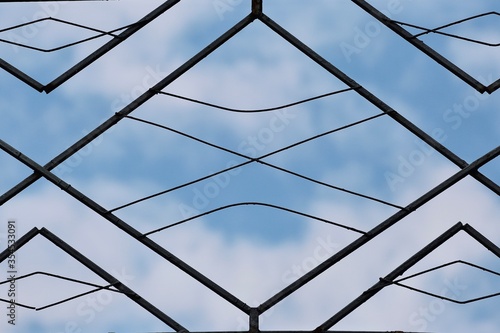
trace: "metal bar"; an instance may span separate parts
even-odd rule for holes
[[[444,156],[456,165],[462,168],[466,167],[467,163],[433,138],[375,96],[352,79],[314,51],[267,16],[264,13],[259,19],[269,27],[319,65],[350,87],[357,91],[359,95],[363,97],[382,111],[387,114],[401,125]],[[470,175],[498,195],[500,195],[500,187],[480,172],[476,171]]]
[[[0,68],[4,69],[4,70],[23,82],[40,92],[42,92],[44,88],[43,84],[39,83],[39,82],[10,64],[0,58]]]
[[[418,39],[413,37],[413,35],[403,28],[395,23],[389,18],[367,2],[363,0],[350,0],[372,16],[418,49],[465,82],[482,94],[488,89],[482,84],[450,61]]]
[[[105,44],[74,66],[45,86],[44,91],[48,94],[75,75],[121,43],[155,19],[168,10],[182,0],[167,0],[161,5],[124,31],[115,38]]]
[[[498,79],[498,80],[491,84],[487,87],[487,91],[490,95],[491,94],[499,88],[500,88],[500,79]]]
[[[50,171],[62,163],[67,159],[105,132],[154,96],[161,90],[170,84],[210,54],[253,21],[253,18],[249,15],[242,20],[224,34],[217,39],[158,83],[134,101],[112,116],[107,120],[57,156],[44,166],[45,169]],[[36,181],[41,178],[41,175],[35,173],[22,181],[1,196],[0,197],[0,206],[8,201],[28,187]]]
[[[472,237],[485,247],[492,252],[498,257],[500,257],[500,248],[479,232],[474,228],[468,224],[467,223],[464,227],[465,232],[466,232]]]
[[[257,18],[261,16],[263,12],[263,0],[252,0],[252,15],[253,15]]]
[[[135,302],[143,308],[166,324],[178,332],[187,332],[185,328],[170,317],[143,298],[117,279],[90,260],[54,234],[45,228],[41,228],[40,234],[85,266],[97,275],[115,287],[126,295],[127,297]]]
[[[137,230],[98,204],[46,169],[2,140],[0,140],[0,148],[54,184],[73,197],[108,221],[134,238],[183,271],[245,313],[249,314],[250,310],[249,306],[193,268],[149,238],[145,237]]]
[[[430,253],[436,249],[456,234],[463,229],[463,224],[459,222],[452,227],[406,261],[378,282],[371,287],[329,319],[315,329],[316,332],[324,332],[333,326],[385,287],[392,284],[392,281],[402,274]]]
[[[34,227],[27,233],[17,240],[14,244],[15,247],[14,252],[18,250],[18,249],[22,247],[39,233],[39,229],[35,227]],[[0,263],[10,256],[12,252],[10,248],[7,248],[7,249],[1,252],[0,255]]]
[[[249,316],[249,332],[247,333],[257,333],[260,331],[259,328],[259,313],[257,309],[256,308],[252,308],[250,311]]]
[[[405,210],[401,210],[396,213],[342,249],[291,284],[262,304],[258,308],[261,314],[303,286],[335,264],[349,255],[374,238],[437,196],[468,175],[473,171],[487,163],[500,155],[500,146],[489,152],[453,175],[420,197],[408,205]]]

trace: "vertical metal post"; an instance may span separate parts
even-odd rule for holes
[[[263,13],[263,0],[252,0],[252,15],[255,17],[260,17]]]
[[[257,308],[252,308],[251,310],[250,308],[249,319],[249,323],[250,327],[249,332],[251,333],[255,333],[260,332],[259,325],[259,312]]]

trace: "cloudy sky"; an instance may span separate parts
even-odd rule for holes
[[[262,22],[257,20],[161,91],[139,108],[53,170],[54,174],[140,232],[148,233],[183,220],[190,220],[147,236],[250,306],[256,307],[362,235],[327,221],[367,232],[461,170],[278,35]],[[481,94],[384,26],[349,0],[265,0],[264,13],[332,64],[469,164],[497,147],[500,140],[500,92]],[[3,70],[0,74],[0,138],[42,166],[150,89],[250,13],[250,0],[184,0],[49,94],[40,93]],[[39,180],[0,207],[0,246],[7,247],[8,221],[14,220],[17,239],[33,228],[46,228],[190,331],[248,330],[248,316],[44,178]],[[313,330],[457,222],[467,223],[499,245],[499,196],[471,177],[466,177],[260,316],[261,330]],[[453,303],[393,285],[384,289],[330,329],[335,330],[397,330],[427,332],[496,332],[500,328],[499,297],[466,304]],[[9,323],[7,303],[1,306],[0,332],[145,332],[173,330],[128,298],[115,292],[100,291],[40,311],[16,307],[15,327]],[[108,32],[132,24],[165,2],[123,0],[74,3],[0,3],[0,30],[50,16]],[[500,11],[499,5],[490,1],[431,1],[387,0],[369,2],[392,19],[431,29],[481,13]],[[441,296],[464,301],[500,292],[499,275],[463,264],[455,264],[403,282]],[[103,37],[54,52],[40,52],[4,42],[0,44],[1,58],[46,85],[111,39]],[[486,86],[500,78],[500,49],[430,33],[420,39]],[[99,285],[108,284],[39,234],[16,253],[17,276],[42,271]],[[462,231],[406,272],[403,277],[461,259],[498,273],[499,258]],[[0,33],[1,40],[49,49],[94,36],[95,32],[53,21],[43,21]],[[16,282],[16,301],[38,309],[94,288],[84,285],[39,274]],[[445,32],[493,44],[500,42],[498,13],[447,28]],[[0,192],[4,193],[34,172],[2,150]],[[494,182],[500,182],[498,157],[478,170]],[[248,111],[278,108],[268,112],[232,112],[178,98],[171,94],[228,108]],[[9,283],[0,285],[0,299],[8,299]],[[325,94],[329,95],[283,109],[279,107]],[[0,276],[8,277],[7,262],[2,262]],[[192,182],[230,167],[230,171]],[[248,161],[266,155],[262,163]],[[150,199],[128,204],[162,192]],[[408,28],[414,34],[423,30]]]

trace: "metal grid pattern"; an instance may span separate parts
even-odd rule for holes
[[[261,331],[259,320],[266,312],[332,267],[467,177],[471,177],[498,196],[500,189],[497,183],[478,170],[500,155],[500,147],[496,147],[474,161],[469,163],[376,96],[267,15],[264,0],[252,0],[248,15],[157,83],[44,165],[40,164],[4,140],[0,140],[0,148],[14,159],[31,169],[33,173],[4,193],[0,199],[0,206],[8,203],[42,178],[50,182],[150,250],[191,277],[248,316],[249,333]],[[237,207],[263,207],[303,217],[344,229],[355,234],[358,238],[259,305],[251,306],[152,239],[151,235],[194,220]],[[271,157],[313,141],[363,124],[373,122],[381,118],[388,118],[436,151],[459,170],[433,188],[407,204],[398,204],[379,197],[336,185],[269,161]],[[219,170],[112,208],[105,207],[52,172],[92,142],[124,121],[150,126],[182,137],[205,146],[241,158],[243,162]],[[346,87],[279,106],[255,109],[237,109],[166,91],[170,85],[249,26],[260,22]],[[256,164],[329,190],[337,191],[395,209],[392,215],[368,230],[362,230],[353,226],[317,216],[293,208],[267,202],[247,201],[224,205],[146,232],[139,231],[117,214],[124,209],[204,181],[242,167]],[[309,137],[260,156],[250,156],[158,122],[134,115],[150,99],[169,98],[227,112],[248,114],[272,112],[342,94],[355,94],[376,108],[379,113]],[[0,68],[37,91],[50,94],[133,36],[165,13],[173,11],[180,0],[167,0],[143,18],[128,25],[106,31],[53,17],[42,18],[18,25],[0,28],[0,33],[6,33],[36,23],[51,22],[83,29],[91,33],[88,38],[49,48],[0,39],[1,42],[34,51],[48,53],[58,51],[104,37],[111,38],[108,42],[45,85],[1,58]],[[452,265],[462,264],[482,270],[494,276],[500,275],[498,271],[462,260],[452,261],[405,277],[405,272],[457,234],[463,232],[500,258],[500,248],[468,223],[458,222],[379,280],[353,300],[311,331],[316,332],[332,331],[339,322],[386,287],[398,286],[433,297],[443,299],[441,295],[404,284],[403,281]],[[157,307],[46,228],[34,228],[17,240],[13,247],[5,249],[0,255],[2,262],[36,237],[43,237],[68,254],[105,281],[105,286],[47,272],[33,272],[17,278],[17,282],[38,274],[89,286],[93,289],[49,304],[39,305],[17,303],[16,306],[34,310],[44,310],[104,289],[123,294],[175,331],[189,332],[186,326]],[[488,85],[481,83],[445,57],[423,42],[424,35],[435,34],[489,47],[498,47],[498,41],[481,40],[446,32],[447,28],[485,17],[499,17],[497,10],[468,17],[433,28],[391,19],[366,1],[352,0],[352,4],[358,6],[417,49],[481,94],[493,94],[500,86],[500,78]],[[498,291],[472,299],[462,300],[443,298],[462,305],[499,296]],[[405,28],[422,31],[414,34]]]

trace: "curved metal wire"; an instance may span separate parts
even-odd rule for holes
[[[206,102],[200,100],[187,97],[162,91],[157,93],[160,94],[195,103],[230,112],[243,113],[259,113],[266,112],[275,111],[295,106],[302,104],[334,95],[354,90],[352,87],[344,89],[327,93],[295,102],[274,107],[265,108],[261,109],[243,109],[231,108]]]
[[[448,33],[441,31],[446,28],[479,18],[491,15],[495,15],[500,16],[498,12],[493,11],[468,17],[464,19],[458,20],[432,29],[426,28],[418,25],[412,24],[395,20],[391,21],[402,26],[406,26],[418,29],[423,30],[423,32],[418,34],[413,35],[413,38],[417,38],[424,35],[432,33],[442,35],[449,37],[466,41],[486,46],[495,47],[500,45],[500,43],[495,43],[487,42],[476,39],[468,38],[460,35]]]
[[[136,204],[171,192],[202,181],[232,170],[242,167],[251,163],[256,162],[283,172],[311,182],[320,185],[352,195],[380,203],[395,208],[404,210],[405,208],[390,202],[377,198],[320,181],[293,171],[275,165],[262,160],[268,157],[290,149],[323,136],[331,134],[360,124],[377,118],[386,115],[383,113],[378,114],[349,124],[314,136],[266,154],[257,158],[247,156],[238,152],[214,144],[188,134],[154,122],[131,116],[126,116],[125,118],[140,122],[173,132],[209,146],[235,155],[247,159],[247,161],[232,166],[211,174],[157,193],[149,195],[112,209],[108,212],[113,212]]]
[[[134,23],[111,30],[107,31],[104,31],[87,26],[68,21],[63,20],[54,18],[43,18],[37,20],[7,28],[0,30],[0,33],[12,30],[21,27],[40,22],[50,20],[48,21],[53,21],[81,28],[95,32],[98,32],[98,34],[94,36],[86,38],[73,42],[65,44],[61,46],[48,49],[36,47],[17,42],[1,39],[0,38],[0,42],[40,52],[49,53],[57,51],[100,38],[104,36],[109,36],[115,38],[119,38],[119,35],[115,34],[116,32],[121,31],[134,26],[139,23]]]
[[[318,221],[339,227],[344,229],[362,234],[366,234],[366,232],[360,230],[355,228],[326,219],[322,218],[312,215],[281,206],[267,203],[259,202],[240,202],[219,207],[203,213],[198,214],[194,216],[178,221],[166,226],[144,233],[143,236],[145,237],[158,232],[183,224],[200,218],[200,217],[207,216],[219,211],[228,210],[226,209],[242,206],[262,206],[284,211],[312,219]]]

